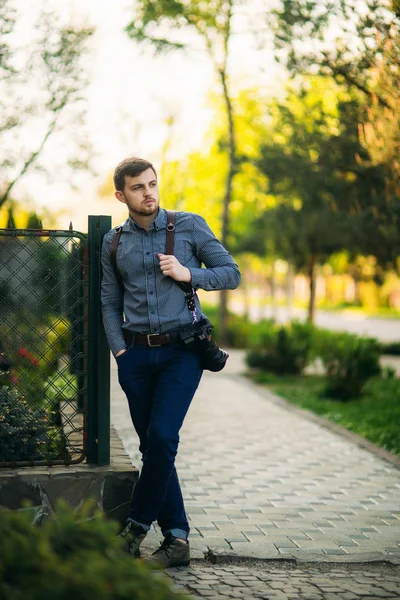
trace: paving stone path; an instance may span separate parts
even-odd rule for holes
[[[347,567],[351,563],[368,563],[358,576],[367,578],[374,561],[387,561],[393,570],[392,590],[381,588],[368,597],[400,597],[400,470],[345,438],[281,404],[271,393],[250,383],[243,375],[243,354],[233,351],[226,370],[218,374],[205,373],[182,430],[177,465],[191,527],[190,537],[194,567],[175,576],[195,583],[197,595],[211,598],[229,595],[226,589],[215,588],[224,584],[225,573],[232,573],[237,583],[230,588],[230,597],[301,598],[358,598],[355,588],[364,589],[360,583],[338,595],[337,577],[329,573],[332,590],[319,588],[313,582],[323,565]],[[134,465],[140,466],[137,437],[132,428],[124,396],[120,390],[113,369],[112,392],[112,420]],[[262,580],[245,565],[223,567],[224,561],[237,558],[267,561],[262,569]],[[296,580],[296,589],[276,572],[268,569],[268,561],[297,564],[298,573],[291,571],[289,581]],[[251,596],[239,588],[257,587],[256,583],[244,585],[237,569],[249,571],[247,580],[270,586]],[[145,540],[144,551],[149,553],[159,544],[160,535],[156,527]],[[205,557],[221,566],[217,570],[203,561]],[[314,563],[315,574],[300,566]],[[214,584],[200,582],[213,579]]]
[[[331,567],[328,572],[317,565],[305,567],[286,567],[280,566],[270,567],[266,565],[240,566],[233,565],[221,566],[199,566],[183,569],[170,569],[166,572],[172,580],[174,590],[186,592],[191,600],[199,597],[213,600],[223,600],[230,598],[249,600],[263,599],[268,600],[357,600],[361,598],[394,600],[400,598],[400,574],[398,568],[357,567],[350,570],[342,567]]]

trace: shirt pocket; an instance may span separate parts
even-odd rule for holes
[[[118,269],[123,278],[126,279],[128,275],[135,267],[135,257],[137,262],[138,247],[137,240],[131,236],[129,239],[129,243],[120,243],[117,250],[117,263]]]
[[[191,245],[188,240],[183,240],[175,239],[174,249],[174,253],[179,262],[184,265],[190,260],[192,253]]]
[[[184,265],[185,263],[189,262],[192,255],[192,250],[190,242],[188,240],[180,239],[176,236],[174,240],[174,255],[180,263]],[[166,249],[165,247],[165,243],[159,243],[157,253],[165,254]]]

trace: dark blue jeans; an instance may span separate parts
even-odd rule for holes
[[[176,345],[169,344],[159,347],[133,346],[117,358],[119,382],[127,397],[132,421],[140,441],[139,449],[142,455],[142,469],[132,497],[130,518],[134,521],[149,526],[156,520],[163,534],[173,530],[174,534],[181,532],[189,533],[189,527],[184,508],[182,493],[174,464],[179,442],[179,431],[201,378],[202,370],[197,355],[186,349]]]

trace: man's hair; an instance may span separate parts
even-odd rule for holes
[[[150,168],[152,169],[157,179],[157,175],[154,166],[147,160],[136,157],[131,157],[126,159],[125,159],[116,166],[114,173],[114,177],[113,177],[115,189],[122,192],[124,190],[125,182],[125,176],[135,177],[139,175],[146,170]]]

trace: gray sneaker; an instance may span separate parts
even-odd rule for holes
[[[126,526],[119,535],[125,542],[125,550],[136,558],[140,558],[140,552],[139,547],[142,542],[146,536],[147,532],[141,527],[129,521]]]
[[[190,549],[189,542],[185,543],[179,541],[170,533],[168,533],[159,548],[149,557],[144,559],[145,563],[156,565],[162,568],[166,568],[182,566],[188,566],[190,563]]]

